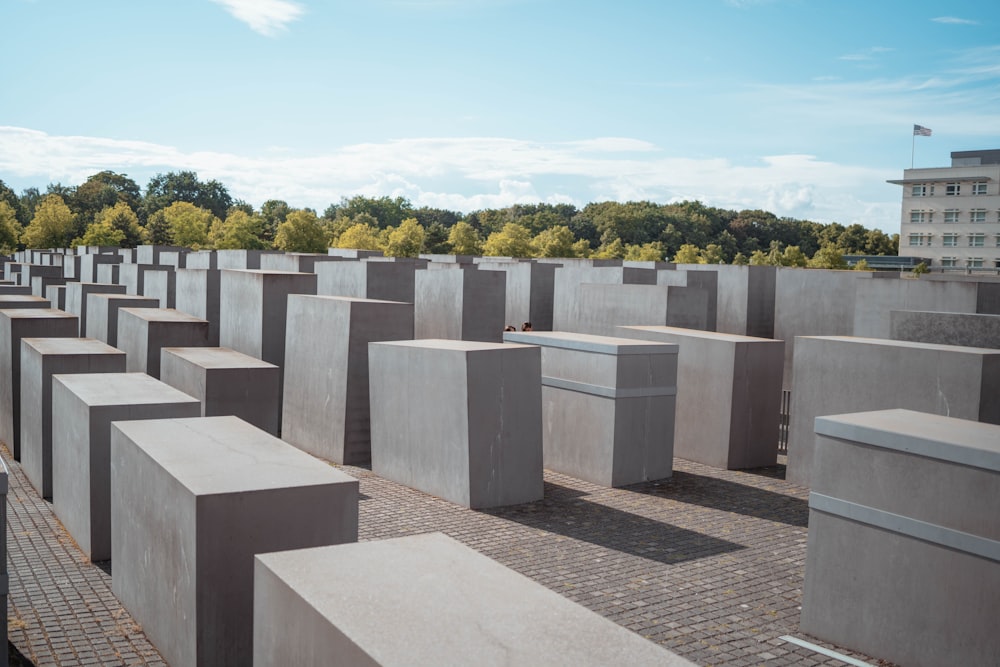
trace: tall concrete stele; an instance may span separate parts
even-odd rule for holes
[[[903,186],[900,246],[900,254],[924,258],[930,268],[940,270],[1000,270],[1000,149],[993,150],[953,151],[951,167],[906,169],[903,179],[887,182]]]

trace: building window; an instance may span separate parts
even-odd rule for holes
[[[947,233],[943,235],[943,247],[957,247],[959,235],[954,233]]]
[[[972,209],[970,212],[970,222],[975,223],[986,223],[986,209]]]
[[[931,220],[931,211],[915,210],[910,212],[910,223],[915,224],[929,223]]]
[[[997,234],[996,237],[996,246],[999,247],[1000,247],[1000,234]]]
[[[960,183],[950,183],[946,185],[946,190],[945,192],[946,196],[955,196],[960,195],[961,185]]]
[[[959,209],[946,209],[944,212],[944,223],[959,223]]]
[[[945,257],[941,258],[941,266],[946,268],[953,267],[957,267],[957,258],[953,257]]]
[[[933,196],[934,190],[933,185],[913,185],[911,189],[911,196],[916,197],[920,197]]]
[[[985,243],[985,234],[981,233],[975,233],[969,235],[969,247],[984,247]]]
[[[983,258],[967,258],[967,266],[970,268],[983,268]]]
[[[987,195],[987,183],[983,182],[972,183],[972,195]]]
[[[909,246],[929,246],[932,244],[930,243],[931,235],[929,234],[909,234]]]

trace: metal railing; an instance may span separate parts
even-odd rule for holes
[[[787,454],[788,435],[790,419],[790,414],[791,392],[783,389],[782,393],[779,420],[778,449],[779,454]]]

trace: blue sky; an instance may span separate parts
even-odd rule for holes
[[[75,186],[103,168],[127,174],[143,186],[158,172],[189,169],[225,183],[233,195],[257,206],[270,197],[319,210],[351,194],[405,196],[415,204],[467,211],[516,203],[695,199],[727,209],[762,208],[780,215],[899,231],[900,189],[884,182],[910,166],[913,123],[932,128],[933,137],[916,137],[916,167],[948,166],[952,150],[1000,148],[1000,1],[849,0],[170,0],[0,0],[0,178],[16,190],[56,182]]]

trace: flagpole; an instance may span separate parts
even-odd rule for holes
[[[914,132],[911,141],[911,169],[915,168],[914,167],[915,140],[916,132]]]

